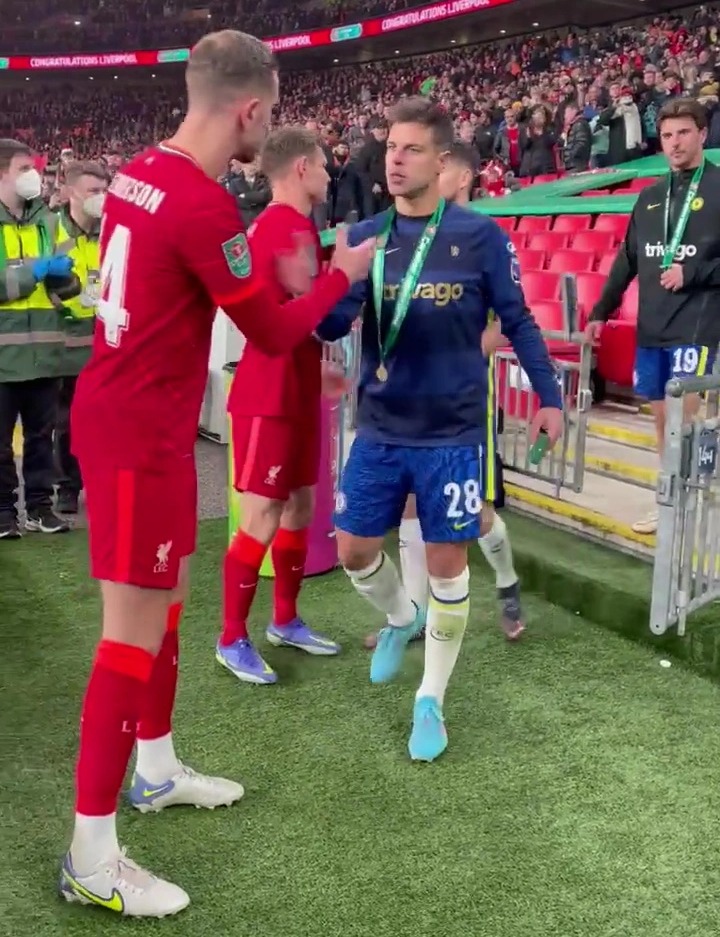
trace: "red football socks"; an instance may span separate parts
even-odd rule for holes
[[[106,816],[116,812],[118,798],[136,738],[137,727],[154,663],[153,654],[141,648],[107,640],[100,640],[82,708],[79,753],[76,772],[76,812],[88,816]]]
[[[177,688],[179,648],[178,629],[183,608],[182,602],[170,606],[168,611],[167,628],[159,653],[155,660],[142,710],[142,715],[137,734],[138,740],[151,740],[164,737],[172,731],[172,718]]]
[[[307,528],[300,530],[288,530],[280,527],[273,541],[271,553],[275,576],[273,601],[274,605],[273,618],[274,624],[281,627],[290,624],[297,616],[297,601],[302,583],[307,555],[308,532]]]
[[[248,638],[247,619],[256,592],[259,576],[259,571],[268,547],[242,531],[238,531],[225,555],[223,574],[224,610],[223,619],[224,623],[220,641],[223,646],[228,646],[236,641]]]

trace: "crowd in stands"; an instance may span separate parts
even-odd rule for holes
[[[0,42],[1,54],[59,54],[192,46],[208,29],[239,28],[262,37],[275,36],[365,19],[420,5],[428,0],[340,0],[336,2],[309,0],[301,4],[286,3],[281,0],[211,0],[202,6],[182,0],[125,0],[121,3],[112,3],[107,0],[15,0],[3,6],[3,29]]]
[[[720,65],[720,11],[710,6],[603,31],[527,37],[513,41],[456,48],[445,52],[310,72],[282,72],[281,104],[276,118],[279,123],[316,121],[325,139],[330,159],[342,167],[349,163],[361,169],[367,194],[353,196],[353,209],[362,214],[370,202],[366,189],[383,187],[384,120],[388,106],[400,96],[421,91],[432,95],[455,116],[458,136],[476,150],[479,163],[498,160],[518,177],[536,177],[559,169],[570,172],[620,163],[658,150],[655,116],[665,100],[680,93],[695,95],[707,106],[710,125],[708,146],[720,146],[719,89],[715,60]],[[0,94],[0,134],[28,140],[52,163],[62,147],[72,147],[75,155],[96,157],[109,152],[125,156],[172,132],[184,109],[182,79],[177,72],[170,77],[160,69],[150,91],[129,73],[119,73],[117,82],[91,82],[81,73],[48,95],[35,77],[21,89]]]

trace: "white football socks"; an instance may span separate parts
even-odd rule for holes
[[[357,571],[345,570],[358,593],[365,598],[379,611],[386,615],[389,624],[398,627],[407,626],[415,620],[416,608],[404,588],[394,564],[385,552],[381,552],[373,563],[365,569]]]
[[[485,557],[489,564],[495,572],[497,589],[502,589],[514,585],[518,580],[518,576],[514,568],[512,551],[505,523],[499,515],[495,512],[492,526],[488,533],[480,538],[478,542]]]
[[[72,864],[74,869],[80,877],[89,875],[100,865],[112,859],[120,853],[120,848],[117,837],[116,824],[116,813],[105,816],[89,816],[76,813],[74,830],[70,853]]]
[[[146,781],[152,784],[163,784],[172,778],[180,769],[180,764],[175,753],[172,734],[168,734],[162,737],[150,740],[137,740],[137,748],[136,773]]]
[[[403,584],[410,599],[421,609],[428,609],[429,587],[425,545],[423,538],[419,520],[415,518],[403,518],[399,528],[399,557]]]
[[[425,663],[422,681],[415,698],[434,697],[442,707],[446,690],[458,658],[469,615],[469,570],[467,566],[459,576],[451,578],[430,577],[430,593],[425,640]]]

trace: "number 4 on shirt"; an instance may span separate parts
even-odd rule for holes
[[[101,291],[97,309],[97,318],[103,323],[106,343],[114,348],[119,346],[123,332],[127,330],[129,322],[129,316],[125,306],[125,294],[127,270],[130,246],[130,231],[126,226],[116,225],[106,244],[100,272]]]

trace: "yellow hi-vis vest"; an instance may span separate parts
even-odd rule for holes
[[[66,312],[64,321],[65,333],[65,350],[58,376],[77,376],[88,359],[92,348],[100,284],[100,264],[99,223],[96,231],[87,232],[74,223],[67,212],[63,212],[60,223],[64,241],[69,241],[71,246],[67,253],[74,261],[73,271],[80,280],[82,291],[79,295],[62,303]]]

